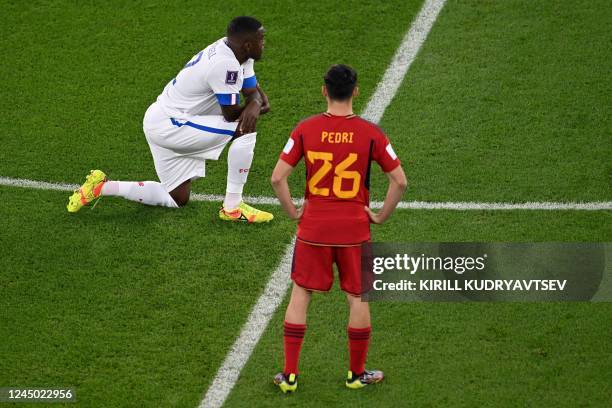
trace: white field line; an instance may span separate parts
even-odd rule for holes
[[[414,210],[454,210],[458,211],[481,210],[539,210],[558,211],[562,210],[591,211],[612,210],[612,202],[536,202],[514,203],[492,202],[436,202],[412,201],[410,202],[400,202],[396,208]],[[5,177],[0,177],[0,185],[8,186],[47,190],[72,191],[79,187],[75,184],[57,183]],[[279,201],[275,197],[255,196],[244,196],[245,201],[252,204],[279,205]],[[219,195],[192,193],[191,197],[192,201],[213,202],[222,202],[225,196]],[[370,208],[380,209],[383,203],[379,201],[371,201]],[[295,200],[298,205],[302,203],[302,199]]]
[[[222,406],[237,381],[242,369],[250,357],[253,350],[267,326],[276,309],[284,297],[290,283],[290,264],[292,257],[292,245],[288,245],[280,264],[275,271],[267,285],[266,289],[253,308],[246,323],[208,389],[198,408],[217,408]],[[367,118],[377,123],[392,99],[411,63],[431,28],[446,0],[426,0],[421,10],[413,22],[408,33],[404,38],[391,64],[387,69],[375,94],[369,101],[364,113]],[[384,97],[376,97],[379,89],[387,90]],[[271,285],[277,285],[272,298],[270,296]],[[411,54],[412,58],[406,58],[404,54]],[[399,69],[395,64],[406,67]],[[265,304],[269,302],[272,306]]]
[[[444,5],[447,0],[427,0],[412,24],[395,54],[393,58],[361,116],[375,123],[379,123],[386,109],[391,102],[402,82],[404,77],[417,55],[421,47],[425,41],[432,27]]]
[[[200,403],[199,408],[221,407],[235,384],[241,372],[275,312],[285,296],[290,283],[290,274],[295,236],[286,248],[280,263],[270,278],[262,294],[252,309],[249,316],[238,337],[228,353],[211,384],[204,398]],[[271,373],[263,373],[267,375]]]

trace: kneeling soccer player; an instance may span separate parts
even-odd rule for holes
[[[67,208],[69,212],[76,212],[100,196],[117,196],[145,204],[177,208],[185,205],[189,199],[192,180],[205,176],[205,161],[218,159],[225,146],[229,144],[227,185],[225,198],[219,214],[220,218],[227,221],[266,222],[272,220],[272,214],[248,206],[242,200],[242,194],[253,159],[256,136],[255,127],[258,116],[269,111],[268,98],[256,81],[253,63],[261,58],[264,46],[264,28],[259,21],[251,17],[237,17],[231,21],[227,29],[227,36],[218,40],[195,55],[167,85],[154,103],[148,108],[143,121],[143,127],[160,181],[131,182],[108,180],[101,170],[92,170],[85,183],[70,198]],[[246,103],[240,107],[240,91],[246,97]]]
[[[361,244],[370,240],[370,222],[381,224],[391,215],[406,188],[406,178],[399,161],[384,133],[375,125],[353,114],[352,101],[358,92],[356,71],[346,65],[333,65],[326,74],[322,91],[327,100],[327,111],[304,120],[294,129],[274,169],[271,182],[284,209],[292,219],[299,220],[291,277],[294,282],[290,302],[286,311],[284,327],[285,366],[283,371],[275,376],[274,381],[284,393],[297,390],[298,359],[306,327],[306,313],[313,291],[329,291],[333,282],[333,262],[337,265],[342,290],[346,292],[350,312],[348,326],[350,365],[346,386],[355,390],[383,380],[383,371],[364,369],[371,332],[369,304],[361,299]],[[369,210],[369,176],[372,159],[387,173],[390,182],[382,210],[377,214]],[[287,179],[302,157],[305,158],[307,181],[304,206],[298,210],[292,202]]]

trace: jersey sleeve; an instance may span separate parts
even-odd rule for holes
[[[215,94],[220,105],[235,105],[240,103],[240,90],[242,85],[239,80],[239,76],[240,66],[237,61],[225,60],[219,61],[212,67],[208,77],[208,81],[211,88]]]
[[[284,161],[294,167],[296,166],[304,154],[303,149],[303,142],[301,130],[299,124],[292,132],[290,137],[287,142],[281,154],[280,155],[280,159]]]
[[[387,173],[393,170],[401,164],[400,160],[394,151],[390,142],[386,135],[381,130],[377,129],[377,133],[374,139],[373,158],[385,173]]]
[[[249,59],[244,63],[243,70],[243,74],[244,80],[242,85],[242,89],[250,88],[254,88],[257,84],[257,80],[255,75],[254,66],[254,59]]]

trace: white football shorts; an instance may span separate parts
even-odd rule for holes
[[[205,176],[205,160],[217,160],[225,147],[232,138],[239,122],[226,122],[222,115],[193,116],[179,120],[167,116],[156,101],[150,106],[145,114],[143,122],[143,129],[152,154],[156,171],[160,181],[166,190],[170,192],[187,180],[193,180]]]

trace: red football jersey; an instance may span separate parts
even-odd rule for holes
[[[308,201],[298,227],[297,237],[306,242],[325,245],[356,245],[370,239],[369,218],[363,207],[369,205],[369,183],[371,162],[376,161],[384,172],[390,172],[401,164],[387,138],[379,127],[355,115],[339,116],[323,113],[304,120],[297,125],[280,156],[282,160],[295,167],[303,156],[305,158],[307,181],[305,197]]]

